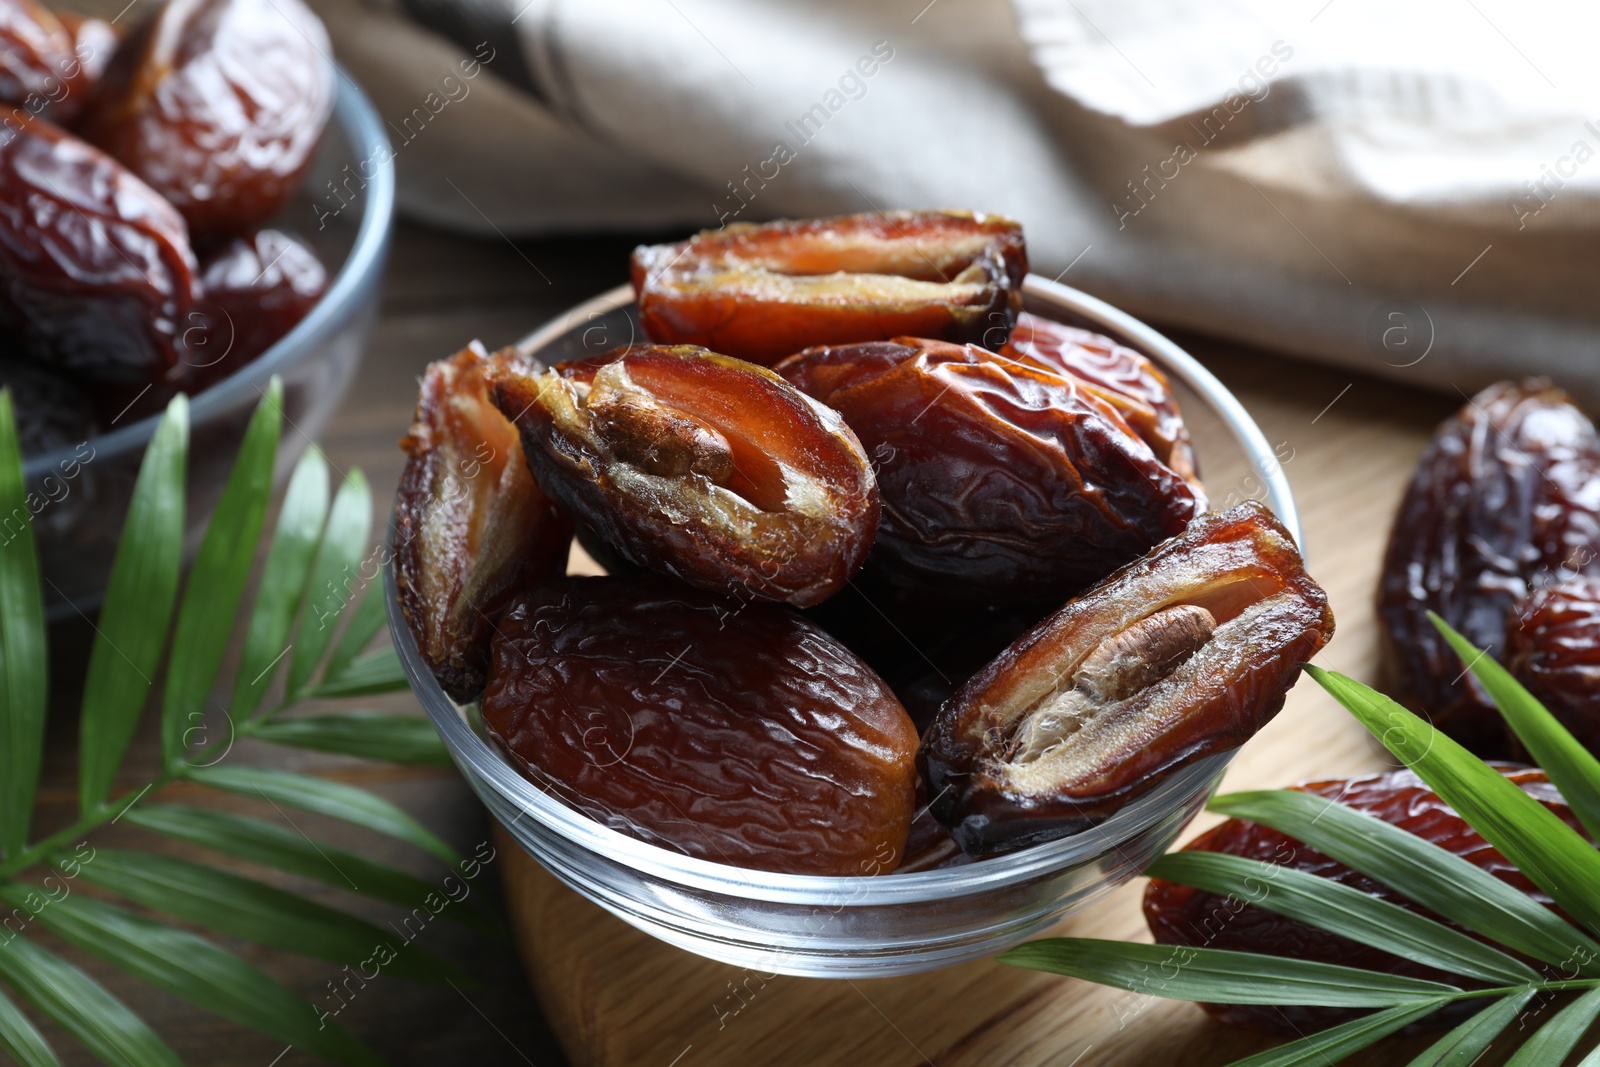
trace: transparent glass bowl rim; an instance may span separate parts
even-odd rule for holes
[[[389,558],[384,573],[390,631],[411,686],[457,761],[471,775],[512,803],[519,811],[580,848],[654,878],[699,891],[775,903],[828,907],[844,898],[861,907],[936,901],[943,898],[980,894],[1093,860],[1147,829],[1224,769],[1234,753],[1228,751],[1190,764],[1098,826],[1084,832],[1013,853],[957,867],[871,877],[795,875],[732,866],[687,856],[641,841],[598,823],[534,786],[472,728],[426,667],[398,604],[392,547],[395,528],[391,521]],[[1069,308],[1091,324],[1147,353],[1171,377],[1186,383],[1208,403],[1252,459],[1274,454],[1264,436],[1236,398],[1194,358],[1158,332],[1104,302],[1069,287],[1030,275],[1023,292],[1044,302]],[[577,306],[519,342],[520,350],[535,353],[574,327],[632,304],[633,292],[626,284]],[[1270,507],[1299,543],[1302,534],[1289,485],[1279,465],[1257,465]]]
[[[353,243],[332,284],[308,314],[263,355],[190,399],[190,424],[203,424],[215,413],[230,410],[269,377],[304,354],[304,348],[328,331],[382,263],[395,201],[395,173],[392,152],[381,120],[370,102],[343,67],[335,64],[337,88],[332,117],[348,141],[350,154],[356,162],[373,161],[374,173],[365,179],[364,200]],[[116,430],[88,438],[97,451],[113,453],[144,445],[151,438],[162,415],[156,413]],[[62,464],[78,458],[74,446],[25,458],[25,476],[30,479],[43,476]]]

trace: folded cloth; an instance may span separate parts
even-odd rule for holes
[[[1455,392],[1513,374],[1544,373],[1600,406],[1600,75],[1585,52],[1600,26],[1600,13],[1573,0],[1527,9],[1504,0],[1306,0],[882,0],[317,0],[341,59],[373,97],[394,141],[403,211],[435,224],[493,236],[610,229],[686,231],[748,220],[909,207],[963,207],[1009,215],[1025,223],[1034,270],[1100,296],[1142,317]]]

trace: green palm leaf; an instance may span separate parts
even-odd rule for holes
[[[1537,1030],[1507,1063],[1504,1067],[1542,1067],[1549,1064],[1560,1064],[1571,1053],[1600,1014],[1600,985],[1575,1000]]]
[[[405,689],[408,683],[396,651],[391,644],[357,659],[336,676],[328,675],[313,689],[306,694],[307,698],[320,699],[342,698],[377,694]]]
[[[324,671],[325,677],[336,677],[345,671],[384,626],[387,618],[381,574],[367,575],[358,572],[358,579],[366,583],[364,592],[340,638],[329,655]],[[377,556],[371,560],[376,565]]]
[[[408,765],[449,767],[453,765],[449,754],[429,720],[415,716],[356,710],[332,715],[305,716],[276,720],[253,731],[252,736],[276,744]]]
[[[10,1056],[22,1067],[61,1067],[58,1059],[40,1032],[9,997],[0,994],[0,1049]]]
[[[1515,1019],[1534,995],[1534,989],[1527,990],[1502,998],[1445,1034],[1435,1044],[1411,1061],[1410,1067],[1470,1067],[1480,1059],[1494,1041]]]
[[[11,856],[25,844],[31,821],[42,756],[46,709],[47,662],[41,587],[13,409],[10,391],[0,391],[0,753],[4,753],[0,781],[0,856]]]
[[[1300,1067],[1304,1065],[1327,1067],[1432,1014],[1446,1003],[1443,999],[1399,1006],[1373,1013],[1234,1062],[1230,1067]]]
[[[372,500],[367,481],[360,471],[351,471],[335,495],[328,521],[310,572],[307,588],[297,624],[295,647],[289,660],[288,691],[294,695],[303,692],[343,620],[343,612],[358,584],[362,557],[366,555],[372,516]]]

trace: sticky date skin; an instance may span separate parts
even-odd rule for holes
[[[1144,914],[1157,943],[1263,953],[1459,984],[1462,980],[1242,901],[1153,878],[1144,895]],[[1550,907],[1550,900],[1408,769],[1364,777],[1319,781],[1294,787],[1384,820],[1447,850]],[[1184,850],[1220,852],[1278,865],[1335,881],[1455,928],[1461,928],[1376,881],[1275,830],[1253,823],[1231,819],[1192,840]],[[1207,1012],[1222,1021],[1285,1034],[1308,1033],[1355,1018],[1360,1011],[1318,1007],[1288,1006],[1278,1009],[1257,1006],[1205,1004]],[[1582,828],[1541,770],[1501,765],[1501,772],[1575,829]],[[1450,1026],[1481,1006],[1469,1003],[1453,1016],[1443,1013],[1428,1017],[1424,1026]]]
[[[1519,606],[1508,629],[1507,664],[1520,682],[1555,715],[1577,740],[1592,752],[1600,755],[1600,578],[1574,578],[1544,587]]]
[[[1059,603],[1182,529],[1205,505],[1200,491],[1159,460],[1113,408],[1073,379],[969,345],[903,338],[892,341],[808,349],[774,368],[807,394],[842,413],[875,464],[884,511],[873,563],[903,584],[986,601]]]
[[[1019,638],[945,702],[925,737],[920,756],[935,814],[967,852],[980,855],[1013,850],[1089,829],[1197,759],[1238,747],[1275,716],[1302,667],[1332,636],[1334,622],[1323,591],[1309,578],[1290,535],[1264,507],[1252,501],[1220,514],[1207,514],[1145,556],[1105,579]]]
[[[840,417],[765,368],[689,346],[634,346],[591,359],[561,364],[539,378],[507,372],[494,379],[494,400],[521,430],[528,464],[541,485],[626,560],[707,590],[809,606],[832,596],[861,567],[878,528],[877,485],[860,444]]]
[[[200,310],[206,328],[187,331],[190,343],[184,358],[190,391],[215,382],[262,355],[304,318],[327,290],[329,276],[314,252],[296,237],[269,228],[229,240],[208,251],[201,261]]]
[[[12,105],[59,123],[70,123],[83,108],[104,57],[97,54],[107,43],[99,28],[107,25],[99,20],[75,20],[73,25],[34,0],[7,0],[0,4],[0,104]],[[75,32],[86,25],[88,33]]]
[[[114,159],[46,121],[15,108],[0,119],[0,328],[16,337],[28,357],[89,382],[147,382],[167,374],[177,365],[196,299],[196,263],[184,221],[166,201]]]
[[[500,620],[482,713],[489,732],[530,779],[611,828],[693,857],[784,874],[867,875],[892,871],[904,854],[915,794],[915,730],[894,695],[862,662],[790,608],[769,603],[728,601],[654,576],[645,578],[567,578],[537,586],[519,597]]]
[[[421,653],[447,693],[460,702],[476,699],[484,687],[494,620],[510,596],[530,584],[564,573],[573,523],[534,483],[523,462],[517,431],[490,402],[485,376],[490,359],[517,360],[510,352],[490,357],[476,342],[450,358],[430,364],[423,377],[414,424],[402,444],[408,458],[401,479],[396,508],[395,569],[400,604]]]
[[[632,279],[643,329],[655,343],[694,344],[766,366],[809,346],[880,340],[907,335],[1000,346],[1017,317],[1027,262],[1021,226],[1006,218],[962,212],[899,212],[759,224],[735,223],[676,244],[639,247],[632,256]]]
[[[1476,646],[1504,661],[1507,631],[1523,598],[1552,581],[1600,572],[1595,547],[1600,541],[1600,435],[1564,393],[1541,380],[1499,383],[1486,389],[1439,427],[1420,460],[1397,513],[1384,561],[1378,604],[1385,662],[1402,699],[1482,756],[1504,756],[1514,751],[1502,720],[1485,693],[1425,617],[1434,610]]]

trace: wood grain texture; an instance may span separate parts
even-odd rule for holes
[[[1220,1065],[1271,1046],[1274,1041],[1213,1023],[1194,1005],[1153,999],[980,961],[921,975],[863,981],[765,977],[676,950],[634,929],[573,893],[509,844],[502,832],[503,877],[519,943],[547,1019],[576,1067],[869,1063],[877,1065],[1123,1067],[1148,1064]],[[1461,400],[1295,364],[1215,342],[1178,337],[1241,397],[1284,462],[1301,511],[1310,569],[1329,592],[1339,631],[1317,662],[1367,681],[1377,681],[1377,644],[1372,604],[1381,551],[1395,506],[1428,434]],[[1383,753],[1360,727],[1315,685],[1304,681],[1291,694],[1284,712],[1233,761],[1222,789],[1271,788],[1314,777],[1375,771],[1387,765]],[[1060,923],[1055,934],[1148,940],[1139,909],[1142,878]],[[1406,1064],[1430,1039],[1397,1039],[1358,1060],[1379,1067]],[[1207,483],[1216,497],[1249,486],[1235,471]],[[1189,833],[1216,821],[1203,815]]]

